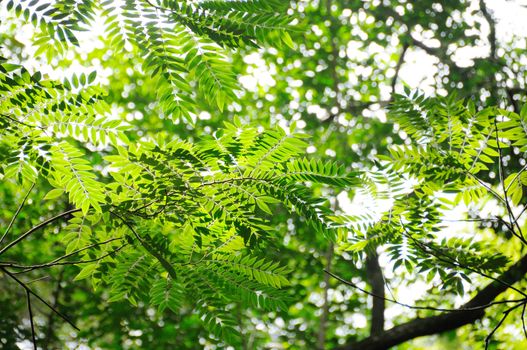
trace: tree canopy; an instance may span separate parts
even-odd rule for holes
[[[527,343],[526,311],[527,235],[525,224],[527,171],[526,30],[519,19],[527,10],[515,1],[382,1],[174,0],[66,1],[6,0],[0,6],[0,349],[423,349],[524,349]]]

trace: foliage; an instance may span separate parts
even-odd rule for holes
[[[91,86],[67,98],[76,101],[76,105],[57,99],[65,88],[62,84],[40,80],[23,70],[5,73],[2,80],[6,96],[2,111],[4,117],[3,148],[10,154],[3,169],[3,180],[25,184],[45,179],[52,188],[43,199],[59,201],[63,193],[68,194],[69,202],[78,209],[67,228],[73,233],[64,236],[65,253],[85,256],[77,280],[91,277],[94,285],[107,284],[111,285],[109,302],[125,298],[133,304],[150,299],[153,305],[177,311],[184,293],[193,301],[207,326],[218,337],[236,332],[234,320],[221,310],[231,303],[239,302],[243,305],[270,308],[285,307],[284,298],[277,290],[286,285],[285,268],[256,254],[256,248],[272,235],[265,216],[273,214],[270,208],[279,202],[305,216],[320,233],[326,234],[323,201],[314,198],[302,186],[303,182],[350,186],[356,182],[357,174],[349,174],[335,164],[291,160],[303,153],[305,136],[278,129],[260,132],[256,129],[228,123],[214,134],[194,144],[176,139],[161,138],[131,142],[124,134],[125,127],[119,122],[90,116],[89,112],[98,110],[108,113],[108,108],[91,94]],[[115,147],[99,165],[106,175],[96,171],[75,143],[78,139],[89,144]],[[54,126],[55,117],[60,119],[60,127]],[[85,249],[98,242],[98,249]]]
[[[35,43],[38,47],[36,55],[44,53],[50,62],[56,53],[64,53],[69,45],[80,45],[76,34],[99,21],[104,20],[106,40],[113,50],[127,49],[127,45],[133,47],[143,59],[141,70],[155,80],[158,102],[164,114],[174,119],[181,117],[191,120],[191,115],[196,109],[194,101],[197,91],[210,103],[222,110],[225,104],[233,100],[238,86],[222,47],[236,48],[242,45],[258,46],[258,43],[284,43],[292,45],[289,34],[291,18],[284,13],[286,9],[285,3],[270,1],[263,6],[258,2],[224,2],[212,1],[194,2],[134,0],[112,1],[86,1],[71,3],[63,1],[39,4],[35,2],[10,0],[7,4],[7,9],[13,9],[17,15],[34,24],[38,33]]]
[[[527,131],[524,98],[525,70],[514,63],[526,59],[517,37],[508,42],[497,40],[498,16],[481,1],[451,3],[392,1],[388,2],[239,0],[191,0],[51,1],[9,0],[2,4],[0,79],[0,261],[1,316],[0,347],[68,348],[73,343],[101,349],[142,348],[318,348],[361,349],[454,347],[522,347],[521,331],[526,301],[524,244]],[[422,53],[431,64],[425,83],[412,83],[406,70],[415,67],[409,58]],[[467,66],[460,63],[457,49],[486,46],[488,57],[473,57]],[[451,332],[414,343],[409,339],[447,331]],[[445,319],[448,326],[434,324],[436,319]]]
[[[321,232],[326,226],[322,201],[313,198],[301,185],[305,181],[350,186],[356,177],[334,164],[290,160],[302,154],[306,145],[301,134],[287,133],[280,128],[263,132],[236,124],[226,123],[225,128],[195,144],[162,136],[133,142],[125,135],[130,126],[112,117],[109,105],[104,102],[103,91],[93,83],[96,73],[75,75],[63,83],[44,79],[40,73],[31,74],[25,69],[4,63],[1,67],[3,133],[2,144],[7,156],[2,168],[3,181],[17,181],[21,184],[47,182],[51,189],[43,199],[57,201],[66,193],[74,210],[62,242],[66,256],[80,255],[82,268],[75,279],[91,278],[94,287],[110,285],[110,302],[126,298],[134,305],[148,300],[162,312],[167,308],[177,313],[184,300],[201,315],[204,324],[215,336],[230,343],[240,330],[235,319],[223,310],[230,304],[239,303],[244,307],[285,308],[287,297],[277,290],[288,284],[283,267],[258,255],[258,248],[271,233],[272,228],[266,225],[266,216],[272,214],[270,207],[280,202],[303,215]],[[237,46],[243,42],[254,45],[257,38],[265,41],[266,32],[273,29],[285,30],[286,17],[275,17],[271,14],[282,5],[268,4],[269,17],[249,15],[262,7],[257,4],[223,4],[208,2],[196,6],[167,2],[162,7],[152,4],[149,9],[131,2],[123,4],[123,16],[129,18],[147,17],[153,20],[145,23],[125,20],[124,25],[130,34],[127,38],[144,51],[145,70],[178,88],[176,97],[183,101],[192,101],[186,94],[192,92],[188,79],[181,76],[195,77],[200,91],[221,109],[227,96],[233,97],[236,84],[218,48],[206,40],[214,40],[218,45]],[[70,17],[59,12],[69,10],[58,5],[39,16],[49,5],[36,8],[30,17],[39,24],[48,16],[56,20]],[[99,171],[84,156],[91,146],[105,148],[104,162],[98,163]],[[117,19],[110,17],[109,33],[117,32],[111,40],[120,46]],[[165,26],[154,12],[167,13],[174,21]],[[17,4],[16,11],[31,14],[33,4]],[[63,20],[54,27],[60,41],[62,29],[69,37],[74,35],[60,26]],[[189,105],[180,105],[175,116],[193,111]],[[162,104],[178,101],[170,94],[160,97]],[[49,39],[55,38],[53,30],[48,30]],[[9,244],[1,252],[6,253],[13,245]],[[92,15],[77,20],[92,20]],[[77,43],[73,36],[69,43]]]

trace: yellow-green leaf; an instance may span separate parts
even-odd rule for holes
[[[45,200],[49,200],[57,198],[61,196],[64,192],[64,190],[62,189],[53,189],[47,193],[44,197],[43,199]]]

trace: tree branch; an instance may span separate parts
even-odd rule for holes
[[[502,317],[498,323],[492,330],[488,335],[485,340],[485,350],[487,350],[490,343],[490,341],[493,335],[496,331],[503,323],[510,313],[511,312],[515,309],[526,304],[525,301],[524,303],[516,305],[508,309],[504,312]]]
[[[33,227],[29,230],[7,245],[1,250],[0,251],[0,255],[1,255],[27,237],[36,231],[59,219],[67,216],[76,212],[78,212],[82,210],[80,209],[73,209],[59,214],[56,216],[44,221]]]
[[[367,255],[365,263],[366,267],[366,275],[372,290],[372,293],[379,297],[372,297],[371,321],[370,328],[370,336],[381,334],[384,329],[385,294],[385,289],[383,273],[378,261],[378,255],[375,251]]]
[[[25,196],[19,206],[17,210],[11,219],[11,220],[5,232],[0,239],[0,246],[8,234],[25,203],[36,183],[32,183],[31,187],[29,189],[26,193]]]
[[[26,297],[28,309],[29,316],[31,329],[31,333],[32,337],[33,345],[34,350],[37,350],[36,336],[34,324],[33,319],[33,315],[31,303],[31,295],[29,291],[29,290],[26,289]]]
[[[515,223],[518,231],[517,235],[524,244],[527,244],[527,242],[524,237],[521,227],[518,223],[516,218],[513,213],[508,196],[508,192],[505,183],[505,177],[503,167],[503,153],[500,144],[498,133],[497,121],[494,118],[495,132],[495,138],[497,145],[499,155],[498,160],[498,171],[499,179],[501,183],[503,192],[503,197],[505,201],[507,211],[509,216],[509,220],[511,224],[511,228],[514,234],[514,227]]]
[[[126,243],[113,250],[102,256],[97,258],[86,260],[70,261],[62,262],[62,260],[94,247],[112,242],[117,240],[121,240],[123,238],[112,238],[105,241],[92,244],[79,249],[55,259],[47,263],[40,264],[34,265],[21,265],[16,263],[6,262],[0,262],[0,267],[5,267],[22,269],[24,270],[13,273],[15,274],[19,274],[28,272],[37,269],[50,267],[64,265],[74,265],[94,262],[116,253],[126,246]]]
[[[457,65],[446,52],[446,51],[443,47],[436,48],[430,47],[426,45],[422,42],[412,36],[411,32],[411,28],[406,18],[398,13],[392,8],[388,6],[382,6],[382,5],[376,8],[379,10],[383,9],[381,10],[388,16],[390,16],[401,23],[409,27],[407,34],[410,45],[417,47],[424,51],[428,54],[436,57],[441,61],[451,67],[459,68]],[[370,14],[371,14],[376,18],[378,17],[375,12],[369,10]]]
[[[517,292],[527,298],[527,294],[521,290],[506,282],[487,273],[478,270],[478,269],[462,264],[455,258],[445,253],[431,245],[424,242],[418,240],[409,233],[401,221],[401,225],[404,230],[403,234],[414,242],[420,250],[426,253],[433,255],[437,259],[445,263],[450,264],[456,267],[467,270],[480,275],[481,276],[490,279],[495,282],[503,285],[507,289],[509,288]]]
[[[409,47],[408,43],[404,43],[403,46],[401,53],[398,60],[395,68],[395,72],[391,82],[391,96],[390,100],[393,100],[393,96],[395,92],[395,88],[398,80],[400,70],[404,62],[406,53]]]
[[[166,260],[159,252],[140,236],[130,223],[127,221],[120,215],[110,210],[110,213],[119,219],[133,234],[146,251],[157,259],[172,279],[177,280],[177,275],[176,271],[169,261]]]
[[[334,350],[383,350],[415,338],[428,335],[438,334],[447,331],[456,329],[465,325],[473,323],[484,316],[486,307],[492,305],[495,298],[508,289],[506,285],[493,281],[480,291],[469,301],[456,310],[439,315],[423,318],[418,318],[398,326],[396,326],[375,336],[371,336],[361,341],[347,344]],[[527,254],[519,260],[500,275],[499,280],[511,285],[521,280],[527,272]]]
[[[380,296],[361,288],[352,282],[344,279],[325,269],[324,272],[342,283],[352,287],[367,295],[377,298],[383,299],[385,301],[393,303],[404,307],[409,309],[418,310],[423,310],[443,312],[465,312],[470,311],[481,310],[489,307],[493,305],[513,303],[521,303],[526,302],[527,298],[508,300],[497,301],[493,301],[487,304],[469,308],[458,309],[446,308],[442,308],[427,306],[410,305],[399,301],[398,300]]]
[[[2,271],[6,274],[18,284],[28,293],[34,296],[35,297],[64,320],[68,323],[75,329],[79,331],[81,330],[68,318],[68,317],[61,313],[61,312],[51,305],[40,296],[34,292],[28,287],[26,283],[23,282],[19,279],[12,273],[10,272],[6,269],[2,267],[0,267],[1,272]]]

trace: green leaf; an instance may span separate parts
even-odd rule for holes
[[[47,193],[44,197],[43,199],[45,200],[49,200],[57,198],[61,196],[64,192],[64,190],[62,189],[53,189]]]
[[[89,277],[93,274],[97,267],[97,264],[87,264],[87,265],[83,267],[79,273],[78,273],[74,279],[76,281],[84,279]]]

